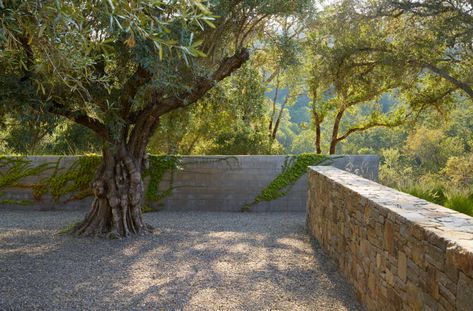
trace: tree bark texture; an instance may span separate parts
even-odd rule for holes
[[[317,113],[314,110],[313,114],[315,126],[315,145],[317,155],[322,153],[321,146],[321,122]]]
[[[134,157],[125,144],[112,147],[104,147],[103,154],[103,161],[96,174],[92,187],[94,194],[94,198],[91,209],[83,221],[74,227],[72,232],[77,235],[88,236],[96,236],[112,238],[117,238],[126,237],[132,234],[144,235],[152,230],[151,226],[144,223],[142,216],[142,209],[144,201],[144,187],[142,179],[142,163],[147,162],[146,155],[139,158]]]
[[[332,155],[336,153],[336,146],[339,141],[338,134],[339,134],[340,124],[344,114],[345,110],[346,109],[342,107],[338,112],[335,118],[334,126],[333,127],[331,141],[330,145],[329,154]]]

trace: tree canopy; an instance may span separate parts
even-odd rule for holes
[[[13,0],[0,2],[0,65],[3,70],[0,74],[0,100],[2,113],[27,108],[38,112],[64,117],[93,131],[102,141],[103,163],[99,169],[93,185],[96,199],[91,212],[74,230],[77,234],[92,235],[108,234],[113,237],[127,236],[131,233],[146,233],[150,228],[142,221],[143,189],[141,174],[146,164],[146,149],[150,138],[158,126],[160,117],[172,111],[196,103],[221,81],[238,69],[250,58],[250,41],[256,39],[271,17],[303,14],[313,7],[311,1],[241,1],[237,0],[207,1],[196,0],[150,1],[44,1]]]

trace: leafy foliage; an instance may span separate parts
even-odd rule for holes
[[[151,155],[149,159],[149,168],[145,174],[150,177],[148,187],[146,193],[146,199],[150,201],[159,201],[168,196],[172,193],[173,188],[173,184],[172,180],[174,171],[180,167],[181,162],[180,157],[176,156],[155,156]],[[162,185],[163,178],[167,171],[171,173],[170,179],[171,179],[167,188],[161,192],[159,190],[160,185]]]
[[[38,112],[62,116],[87,127],[109,144],[119,145],[125,136],[134,141],[139,134],[132,134],[133,130],[144,136],[144,142],[130,142],[130,146],[143,150],[141,144],[145,144],[156,127],[159,117],[169,112],[195,103],[220,81],[229,76],[248,60],[249,54],[247,47],[263,33],[269,19],[278,16],[301,16],[314,9],[311,0],[284,1],[277,0],[255,1],[204,1],[200,0],[182,1],[49,1],[9,1],[3,5],[0,14],[0,66],[5,69],[0,76],[0,111],[5,114],[12,110],[31,109]]]
[[[71,166],[64,171],[58,169],[61,159],[58,160],[56,167],[52,175],[41,183],[37,189],[45,189],[45,191],[49,192],[56,201],[68,194],[73,194],[67,201],[81,199],[92,194],[90,185],[101,162],[101,157],[97,155],[85,155],[76,160]]]
[[[415,186],[411,188],[401,189],[405,192],[417,197],[436,204],[443,205],[447,202],[447,199],[444,193],[442,188],[432,189],[424,189],[418,186]]]
[[[355,133],[369,130],[376,127],[394,127],[406,122],[412,113],[407,105],[402,101],[398,101],[387,110],[382,101],[383,97],[387,95],[396,96],[400,88],[412,86],[417,78],[417,71],[391,56],[388,52],[391,33],[384,30],[390,25],[384,25],[383,21],[358,19],[353,12],[355,2],[345,1],[326,8],[312,28],[309,34],[310,38],[308,42],[309,92],[311,99],[311,110],[316,133],[316,148],[318,153],[322,153],[322,125],[331,119],[330,126],[325,127],[329,144],[329,150],[331,154],[335,154],[337,144]]]
[[[30,162],[22,157],[14,157],[0,156],[0,168],[3,170],[0,173],[0,189],[10,186],[16,185],[20,180],[24,178],[29,176],[33,176],[41,173],[50,168],[50,164],[44,164],[37,166],[32,166]]]
[[[443,171],[449,180],[455,185],[460,188],[467,188],[473,184],[473,153],[463,155],[459,156],[453,156],[449,157],[444,167]]]
[[[403,46],[402,50],[398,50],[396,54],[414,67],[423,68],[429,73],[447,82],[451,90],[459,89],[472,99],[473,97],[471,64],[473,55],[471,47],[471,40],[473,32],[470,26],[473,20],[471,12],[471,3],[465,0],[453,1],[436,0],[432,1],[391,1],[381,0],[372,2],[369,7],[365,6],[362,10],[372,16],[378,16],[382,19],[394,21],[398,25],[396,29],[388,29],[392,34],[393,42]]]
[[[473,201],[471,197],[461,196],[457,196],[450,197],[449,199],[445,204],[445,206],[452,209],[457,211],[468,215],[473,216]]]
[[[167,115],[162,118],[157,133],[151,138],[149,150],[153,153],[184,154],[266,154],[269,150],[265,125],[267,112],[262,78],[256,70],[252,67],[250,62],[233,75],[221,83],[193,106]]]
[[[291,188],[307,171],[307,167],[318,165],[331,158],[326,156],[306,153],[292,156],[287,156],[281,172],[269,185],[265,187],[252,203],[245,205],[242,209],[242,211],[249,211],[252,205],[256,204],[263,201],[271,201],[277,199],[286,195]]]

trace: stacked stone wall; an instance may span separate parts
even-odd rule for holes
[[[473,311],[473,218],[394,190],[350,173],[331,167],[311,167],[309,173],[308,223],[310,232],[318,241],[322,247],[337,263],[341,272],[354,286],[358,297],[368,310],[452,310]]]

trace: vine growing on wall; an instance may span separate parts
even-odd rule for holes
[[[180,156],[172,155],[149,155],[149,169],[145,172],[144,177],[149,177],[149,181],[147,189],[145,195],[146,200],[149,202],[158,202],[171,195],[173,190],[174,172],[181,167],[182,162]],[[170,180],[166,188],[160,191],[160,185],[162,185],[164,177],[168,171]],[[152,209],[145,203],[145,211],[152,211]]]
[[[149,168],[145,175],[150,177],[148,187],[146,193],[146,198],[150,201],[159,201],[171,195],[174,188],[173,183],[175,171],[182,168],[183,163],[181,156],[171,155],[161,155],[163,156],[150,155],[149,158],[150,163]],[[216,159],[212,158],[199,157],[199,160],[190,161],[186,161],[185,165],[190,165],[204,161],[207,163],[212,162],[226,162],[229,167],[232,167],[229,160],[239,160],[235,157],[225,157]],[[164,190],[160,191],[160,184],[162,186],[163,178],[168,171],[170,173],[168,186]]]
[[[21,180],[27,177],[35,176],[51,168],[51,163],[45,163],[37,166],[33,166],[30,161],[25,158],[20,156],[18,157],[0,156],[0,191],[8,187],[21,187],[23,188],[30,187],[30,185],[21,183]],[[33,203],[29,200],[25,200],[5,199],[0,201],[1,204],[8,204],[27,205]],[[0,198],[4,195],[0,192]]]
[[[284,196],[289,192],[294,184],[307,172],[307,168],[310,166],[320,165],[330,159],[330,157],[311,153],[303,153],[305,154],[291,155],[286,157],[281,173],[266,186],[256,197],[252,203],[246,204],[242,209],[242,211],[249,211],[251,207],[261,202],[274,200]]]
[[[40,201],[44,195],[50,194],[54,201],[61,201],[65,203],[72,201],[80,200],[93,194],[90,185],[94,178],[97,170],[101,162],[101,156],[94,154],[80,156],[67,168],[61,167],[61,163],[65,158],[60,158],[56,161],[34,166],[31,161],[24,157],[18,157],[0,156],[0,190],[7,187],[13,187],[30,188],[34,199]],[[150,165],[143,176],[149,177],[149,184],[146,193],[146,199],[151,202],[159,201],[172,194],[174,171],[180,167],[181,161],[180,156],[154,155],[149,156]],[[23,178],[37,176],[48,170],[52,170],[50,176],[42,179],[35,183],[20,183]],[[5,199],[0,202],[4,204],[26,205],[32,204],[32,200],[19,200]],[[170,182],[166,189],[162,191],[159,189],[164,177],[167,172],[170,172]]]
[[[101,156],[93,154],[79,157],[70,167],[64,170],[58,169],[61,159],[59,159],[56,165],[55,170],[51,177],[47,178],[44,183],[40,183],[38,187],[43,189],[51,194],[52,198],[56,201],[58,201],[66,195],[70,195],[65,202],[79,200],[91,195],[92,193],[90,185],[101,162]]]

